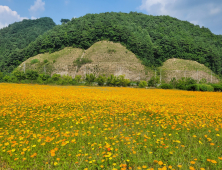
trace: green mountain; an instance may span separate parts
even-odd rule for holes
[[[102,40],[107,40],[115,42],[119,42],[135,54],[141,60],[143,64],[152,68],[161,66],[163,62],[171,58],[176,58],[196,61],[208,67],[216,73],[220,75],[222,74],[222,35],[215,35],[207,28],[197,26],[186,21],[182,21],[168,16],[153,16],[135,12],[125,13],[118,13],[110,12],[112,13],[88,14],[82,17],[74,19],[74,18],[66,24],[56,26],[39,37],[22,50],[10,55],[6,64],[7,67],[14,66],[18,66],[18,63],[38,54],[47,52],[51,53],[62,49],[69,46],[87,49],[95,43]]]
[[[0,30],[0,71],[10,71],[17,65],[21,63],[21,61],[20,60],[16,60],[11,63],[11,56],[16,55],[16,53],[20,51],[26,47],[38,37],[38,36],[51,29],[55,26],[55,24],[51,18],[45,17],[46,18],[42,18],[34,20],[22,20],[24,21],[14,23],[5,28],[1,29]]]

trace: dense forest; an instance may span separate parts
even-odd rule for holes
[[[16,59],[16,60],[12,62],[15,63],[11,66],[7,63],[12,60],[10,60],[10,56],[15,54],[20,51],[24,48],[26,47],[32,42],[40,35],[41,35],[45,32],[53,28],[55,25],[54,21],[50,18],[47,17],[34,20],[26,20],[26,19],[21,22],[16,22],[3,29],[0,29],[0,67],[2,71],[8,71],[9,68],[10,72],[14,67],[18,65],[21,61]]]
[[[193,60],[203,64],[211,69],[216,73],[220,75],[222,74],[222,35],[215,35],[207,28],[197,26],[186,21],[182,21],[168,16],[158,16],[146,15],[141,13],[131,12],[129,14],[125,13],[120,13],[110,12],[112,13],[88,14],[79,18],[74,18],[70,21],[56,26],[52,29],[37,37],[35,41],[32,42],[22,50],[15,50],[7,55],[7,57],[3,64],[5,69],[10,67],[10,71],[23,61],[30,57],[38,54],[47,52],[51,53],[64,48],[64,47],[71,46],[86,49],[88,48],[97,41],[106,40],[118,42],[125,46],[134,53],[142,60],[144,65],[151,67],[158,67],[165,61],[170,58],[177,58]],[[6,49],[10,51],[12,47]]]

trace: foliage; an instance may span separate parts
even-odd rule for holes
[[[211,85],[203,84],[199,84],[200,88],[200,91],[206,91],[213,92],[214,90],[214,89]]]
[[[130,81],[129,79],[125,79],[125,75],[114,76],[112,73],[107,79],[106,84],[108,86],[121,86],[125,87],[130,85]]]
[[[77,58],[73,63],[75,67],[76,65],[79,69],[82,65],[89,63],[92,63],[92,60],[88,58]]]
[[[160,79],[159,76],[153,77],[155,76],[151,77],[151,78],[148,82],[148,86],[151,87],[158,87],[156,86],[160,83]]]
[[[141,88],[144,88],[148,86],[147,82],[145,81],[140,81],[138,86]]]
[[[170,84],[164,83],[160,85],[160,88],[165,89],[173,89],[173,86]]]
[[[61,75],[59,74],[55,74],[51,77],[53,81],[59,81],[61,79]]]
[[[80,75],[76,75],[74,79],[78,84],[81,80],[82,76]]]
[[[106,81],[106,77],[103,75],[99,75],[97,79],[96,80],[99,86],[103,86],[104,85]]]
[[[210,84],[214,89],[214,91],[218,92],[222,92],[222,85],[218,84]]]
[[[176,88],[176,86],[178,82],[175,77],[173,77],[170,82],[169,84],[174,88]]]
[[[70,19],[61,19],[60,22],[62,23],[66,23],[70,21]]]
[[[37,59],[33,59],[32,61],[31,59],[31,64],[39,63],[39,60]]]
[[[208,67],[218,74],[222,74],[222,44],[222,36],[213,34],[209,29],[192,24],[186,21],[182,21],[168,16],[158,16],[146,15],[141,13],[131,12],[129,14],[110,12],[112,13],[88,14],[82,17],[73,19],[65,24],[55,26],[49,31],[40,36],[33,42],[21,50],[18,50],[16,53],[7,55],[7,61],[2,63],[4,69],[12,69],[17,66],[21,62],[30,57],[40,53],[43,51],[52,53],[65,47],[70,46],[86,49],[96,42],[103,40],[108,40],[121,43],[129,50],[136,54],[143,64],[153,68],[161,65],[165,61],[170,58],[178,58],[192,60],[196,61]]]
[[[116,50],[114,49],[108,49],[107,51],[109,54],[116,53]]]
[[[208,81],[204,78],[202,78],[199,82],[199,84],[206,84],[207,82]]]
[[[89,74],[86,74],[86,76],[85,80],[87,85],[92,85],[92,83],[96,81],[96,77],[95,74],[91,74],[93,73]]]
[[[44,61],[45,64],[49,62],[46,58]]]
[[[23,61],[32,56],[29,53],[31,49],[30,49],[24,53],[23,49],[28,47],[31,42],[35,41],[38,36],[51,29],[55,26],[55,24],[51,18],[46,17],[34,20],[29,20],[25,19],[22,21],[11,24],[7,27],[0,29],[0,71],[6,72],[10,72]],[[37,47],[31,46],[32,50],[35,50],[33,54],[37,54],[40,53],[40,50],[36,51]],[[37,46],[41,45],[45,45],[38,42]]]
[[[63,75],[62,78],[62,85],[67,85],[72,83],[72,77],[67,75]]]
[[[40,74],[36,71],[32,70],[27,70],[25,74],[26,74],[26,78],[29,80],[37,80],[37,79],[39,75]]]
[[[183,77],[177,81],[176,88],[179,89],[183,90],[187,90],[187,87],[193,84],[196,84],[198,82],[192,78],[188,77],[184,78],[186,77]]]
[[[27,79],[26,78],[26,74],[23,72],[16,70],[18,71],[14,71],[13,74],[17,79],[19,81]]]

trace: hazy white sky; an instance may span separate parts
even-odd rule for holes
[[[185,20],[197,25],[203,26],[209,28],[213,33],[218,34],[222,34],[222,0],[83,0],[79,1],[75,0],[0,0],[0,29],[12,23],[26,19],[34,19],[42,17],[49,17],[53,19],[56,24],[60,24],[61,18],[70,19],[74,17],[79,17],[89,13],[114,12],[126,12],[135,11],[140,12],[151,15],[168,15],[177,18],[181,20]]]

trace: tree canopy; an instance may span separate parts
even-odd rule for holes
[[[58,25],[37,38],[22,50],[19,50],[8,55],[8,59],[5,65],[6,67],[17,66],[20,62],[24,61],[28,58],[40,53],[51,52],[49,53],[65,48],[63,47],[71,46],[86,49],[88,48],[97,41],[106,40],[117,42],[119,42],[134,53],[141,59],[144,65],[151,67],[161,66],[163,62],[170,58],[177,58],[193,60],[203,64],[211,69],[216,73],[222,75],[222,35],[215,35],[207,28],[192,24],[186,21],[182,21],[169,16],[153,16],[135,12],[125,13],[121,13],[110,12],[112,13],[88,14],[79,18],[74,18],[66,24]]]
[[[12,24],[11,23],[8,27],[1,29],[0,30],[0,67],[2,71],[12,71],[12,69],[16,66],[21,63],[22,60],[16,58],[16,60],[9,64],[9,61],[11,61],[10,56],[15,54],[20,51],[24,48],[26,47],[32,42],[40,35],[41,35],[48,30],[52,29],[55,25],[55,24],[51,18],[45,17],[46,18],[42,18],[34,20],[26,20],[26,19],[20,22],[16,22]]]

